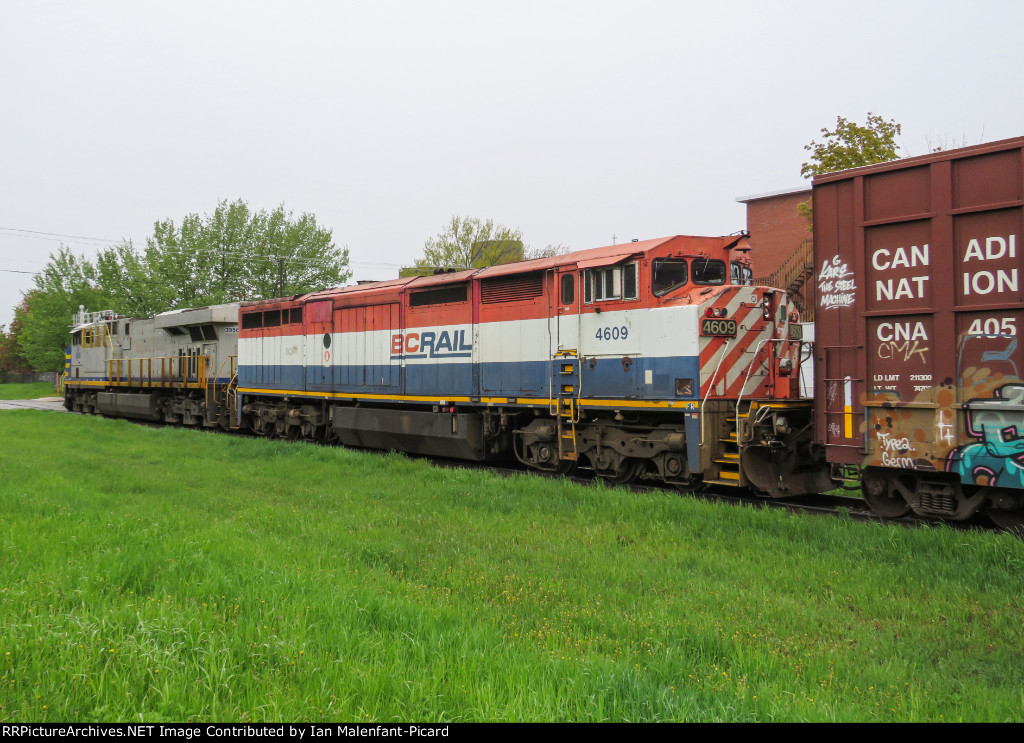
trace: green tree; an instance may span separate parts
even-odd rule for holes
[[[155,315],[172,307],[174,288],[162,282],[151,273],[145,255],[139,253],[131,242],[126,240],[101,251],[96,259],[95,272],[97,286],[102,296],[96,309],[111,309],[123,315],[145,317]]]
[[[296,217],[282,205],[271,211],[252,211],[244,201],[221,201],[210,215],[187,214],[178,227],[171,218],[156,223],[143,251],[126,240],[101,251],[94,264],[62,247],[34,279],[36,288],[27,292],[15,315],[21,327],[16,339],[26,359],[38,371],[61,370],[72,316],[82,304],[90,311],[109,310],[128,316],[149,316],[172,309],[290,295],[337,286],[349,279],[348,250],[334,245],[331,231],[318,225],[313,215],[304,213]]]
[[[0,381],[6,379],[8,374],[15,374],[28,373],[32,371],[31,365],[23,355],[18,340],[21,334],[21,318],[24,314],[25,303],[23,301],[16,310],[15,318],[12,322],[9,330],[5,330],[0,324]],[[19,315],[18,310],[23,310]]]
[[[520,230],[497,225],[490,219],[483,221],[477,218],[453,216],[450,222],[436,237],[428,239],[425,243],[423,257],[417,260],[413,269],[415,273],[429,273],[435,269],[480,267],[510,262],[522,259],[524,247]]]
[[[568,254],[572,248],[561,243],[557,244],[549,244],[543,248],[535,249],[529,249],[525,251],[524,258],[528,260],[555,257]]]
[[[834,130],[822,129],[822,142],[813,141],[803,148],[811,153],[810,159],[802,164],[801,175],[806,178],[820,174],[893,160],[899,158],[899,147],[895,141],[902,128],[895,120],[886,120],[881,116],[868,112],[866,125],[861,125],[839,116]]]
[[[128,241],[104,250],[97,260],[97,283],[123,314],[148,315],[171,309],[297,294],[341,285],[352,275],[348,268],[348,249],[335,246],[331,230],[320,227],[312,214],[304,213],[296,217],[282,205],[271,211],[252,211],[245,201],[220,201],[212,215],[187,214],[178,226],[170,219],[157,222],[144,250],[140,252]]]
[[[896,142],[896,137],[901,134],[902,126],[893,119],[887,120],[881,116],[868,112],[866,124],[862,125],[852,122],[841,116],[837,117],[836,128],[831,131],[827,128],[820,129],[823,136],[821,143],[813,140],[803,148],[811,153],[810,159],[801,166],[801,175],[805,178],[826,173],[899,159],[899,147]],[[798,204],[798,212],[808,220],[808,231],[813,231],[813,215],[812,200]]]
[[[94,267],[82,256],[76,256],[62,245],[56,255],[52,255],[43,270],[33,278],[36,287],[24,293],[22,303],[15,311],[15,324],[21,324],[17,342],[24,357],[36,371],[61,371],[64,366],[64,351],[69,342],[69,332],[73,316],[82,304],[91,310],[112,309],[111,307],[99,307],[104,295],[96,286]]]

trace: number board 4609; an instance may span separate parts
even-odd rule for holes
[[[737,335],[737,323],[735,319],[731,318],[702,318],[701,323],[701,336],[731,336],[733,337]]]

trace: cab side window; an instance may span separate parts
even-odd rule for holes
[[[573,305],[575,298],[575,276],[569,272],[561,276],[561,284],[560,288],[561,302],[564,305]]]
[[[686,260],[681,258],[659,258],[654,260],[652,264],[651,275],[652,290],[655,296],[662,296],[675,289],[685,285],[688,280],[688,265]]]
[[[597,269],[587,269],[584,274],[585,290],[585,302],[590,303],[596,301],[619,300],[617,299],[632,300],[638,299],[638,264],[634,262],[621,266]]]

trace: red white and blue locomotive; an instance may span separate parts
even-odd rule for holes
[[[476,460],[516,459],[537,470],[567,472],[581,463],[614,483],[645,477],[688,488],[707,482],[743,486],[771,496],[822,491],[830,486],[828,473],[811,445],[811,402],[799,398],[797,380],[801,346],[796,314],[783,290],[752,285],[747,238],[676,236],[485,268],[351,286],[288,298],[168,313],[149,319],[127,321],[105,312],[78,317],[66,401],[69,408],[106,414],[250,430],[257,434]]]

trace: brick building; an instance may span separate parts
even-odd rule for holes
[[[808,220],[798,212],[798,205],[811,199],[811,188],[804,186],[796,188],[737,198],[738,202],[747,205],[747,229],[750,234],[751,253],[757,282],[787,289],[808,320],[813,319],[814,297],[814,282],[808,280],[813,273],[812,234],[808,229]]]

